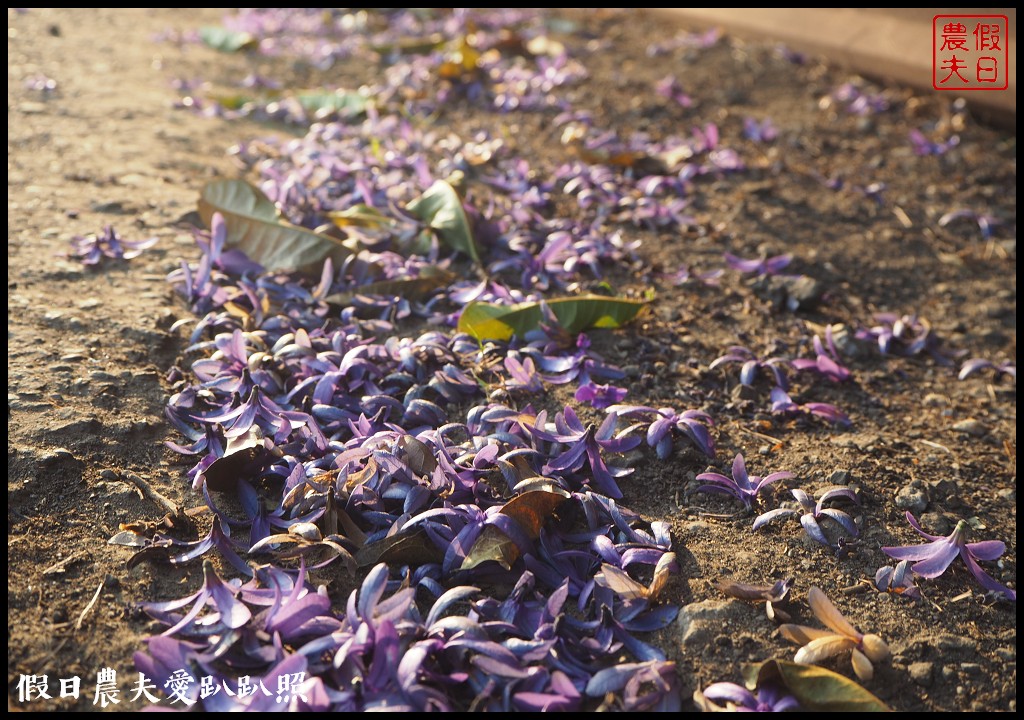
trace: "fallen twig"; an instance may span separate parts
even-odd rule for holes
[[[76,561],[81,559],[86,555],[86,551],[81,551],[55,563],[42,571],[42,575],[45,576],[60,573],[66,572],[66,566]]]
[[[169,513],[174,517],[179,517],[181,513],[180,507],[153,488],[150,483],[134,473],[126,472],[123,477],[133,483],[141,492],[144,498],[149,500]]]
[[[97,603],[105,583],[101,581],[96,591],[91,599],[76,620],[75,625],[75,630],[80,630],[84,620]]]

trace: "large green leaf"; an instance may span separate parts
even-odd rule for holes
[[[216,50],[230,53],[255,49],[258,45],[258,39],[248,32],[231,30],[217,26],[205,26],[200,28],[199,35],[203,43]]]
[[[251,259],[271,271],[317,271],[323,260],[329,257],[338,262],[353,252],[340,241],[295,225],[280,217],[276,206],[261,190],[242,180],[219,180],[210,182],[203,188],[198,203],[198,211],[205,224],[210,227],[214,213],[219,212],[224,218],[227,229],[226,246],[242,250]]]
[[[632,320],[647,304],[643,301],[594,295],[551,299],[544,302],[562,328],[571,333],[578,333],[590,328],[617,328]],[[463,311],[458,322],[458,330],[469,334],[479,340],[508,340],[514,335],[522,336],[526,333],[539,327],[544,317],[542,302],[531,302],[505,306],[482,302],[472,302]]]
[[[364,204],[358,204],[341,211],[334,211],[327,213],[328,218],[339,228],[353,226],[371,228],[380,228],[393,225],[395,221],[374,207]]]
[[[313,113],[324,111],[334,112],[343,118],[353,118],[364,114],[370,102],[370,97],[358,92],[340,90],[331,92],[308,92],[298,93],[295,97],[306,111]]]
[[[468,255],[479,264],[481,262],[469,222],[460,197],[454,187],[444,180],[438,180],[419,197],[408,204],[407,210],[434,230],[440,239],[451,247]]]
[[[749,666],[744,672],[747,687],[752,690],[770,682],[781,684],[797,699],[804,710],[827,712],[888,712],[892,710],[884,702],[857,683],[847,677],[821,667],[776,659],[772,659],[758,665]]]

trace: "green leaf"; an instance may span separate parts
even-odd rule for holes
[[[242,180],[220,180],[210,182],[203,188],[198,203],[198,211],[204,223],[210,228],[214,213],[219,212],[224,218],[227,228],[226,246],[242,250],[252,260],[262,265],[269,271],[317,271],[323,260],[329,257],[338,262],[353,252],[340,241],[295,225],[280,217],[276,205],[257,188]]]
[[[375,282],[357,286],[348,292],[332,294],[324,299],[328,303],[341,306],[349,306],[356,295],[398,296],[415,301],[419,300],[428,296],[435,290],[448,285],[454,280],[455,275],[441,268],[427,268],[421,270],[420,277]]]
[[[365,113],[370,103],[370,98],[358,92],[340,91],[330,92],[312,92],[300,93],[295,96],[298,101],[307,112],[315,113],[323,111],[334,112],[344,118],[354,118]]]
[[[372,228],[378,228],[394,224],[394,220],[377,209],[365,204],[358,204],[344,210],[327,213],[328,218],[339,228],[354,226]]]
[[[250,33],[241,31],[233,31],[219,26],[203,26],[199,31],[200,38],[204,44],[216,50],[229,53],[252,50],[258,47],[258,39]]]
[[[590,328],[617,328],[634,319],[646,305],[644,301],[589,295],[552,299],[542,302],[531,302],[505,306],[482,302],[472,302],[463,311],[458,322],[458,330],[469,334],[479,340],[508,340],[514,335],[522,336],[526,333],[539,327],[544,317],[543,304],[553,313],[560,326],[570,333],[578,333]]]
[[[444,35],[437,33],[423,38],[417,37],[401,39],[395,42],[387,43],[371,44],[370,48],[375,52],[385,55],[395,52],[402,54],[427,54],[443,48],[447,41]]]
[[[477,263],[481,263],[468,219],[463,208],[462,201],[454,187],[444,180],[437,180],[429,189],[407,206],[407,210],[434,230],[440,239],[451,247],[468,255]]]
[[[863,687],[847,677],[817,666],[776,659],[772,659],[761,664],[747,667],[744,672],[747,688],[753,690],[766,683],[780,683],[797,699],[804,710],[828,712],[890,712],[891,708]]]

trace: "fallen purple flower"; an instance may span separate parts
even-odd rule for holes
[[[646,437],[647,444],[655,450],[659,459],[666,459],[671,452],[673,445],[673,431],[682,433],[696,448],[712,459],[715,455],[714,442],[707,428],[715,423],[705,411],[689,410],[678,413],[672,408],[656,408],[645,406],[613,405],[605,409],[610,413],[614,413],[625,417],[642,417],[655,416],[648,426]]]
[[[692,98],[686,94],[681,85],[675,76],[669,75],[657,82],[655,86],[655,90],[658,95],[672,101],[682,107],[691,107],[693,103]]]
[[[672,273],[659,273],[657,276],[667,281],[676,287],[684,286],[696,282],[709,287],[717,287],[719,284],[719,279],[724,271],[720,268],[715,270],[694,274],[686,265],[680,265],[679,269]]]
[[[961,209],[949,212],[941,216],[938,221],[939,227],[944,227],[955,220],[962,218],[973,220],[978,226],[982,234],[982,239],[987,240],[991,237],[993,226],[1000,224],[998,220],[988,214],[982,213],[967,209]]]
[[[146,249],[153,246],[157,242],[157,238],[153,237],[138,241],[129,241],[122,238],[111,225],[107,225],[100,234],[91,234],[87,236],[75,236],[70,240],[71,248],[70,256],[78,258],[84,265],[97,265],[103,257],[119,260],[127,260],[137,257]]]
[[[933,331],[928,321],[913,314],[900,316],[894,313],[879,313],[874,316],[877,324],[869,328],[861,328],[854,334],[857,340],[875,342],[883,355],[893,355],[907,357],[928,353],[940,364],[949,365],[952,357],[962,356],[963,352],[948,352],[943,350],[941,340]]]
[[[889,107],[889,103],[885,96],[879,93],[868,93],[863,91],[851,82],[847,82],[836,88],[825,100],[821,105],[826,108],[830,100],[840,102],[845,104],[847,112],[861,116],[886,111]]]
[[[751,529],[755,531],[777,518],[798,515],[802,526],[810,538],[838,553],[843,550],[843,543],[831,543],[819,521],[826,517],[834,521],[851,537],[857,537],[859,533],[855,521],[848,513],[834,508],[824,507],[825,503],[838,499],[845,499],[859,504],[859,500],[854,490],[844,487],[833,487],[826,490],[816,503],[806,492],[800,489],[792,489],[791,492],[800,506],[800,510],[784,507],[768,511],[755,518]]]
[[[780,387],[774,387],[771,392],[771,413],[780,415],[797,416],[807,415],[820,417],[830,422],[846,427],[852,426],[852,422],[848,416],[835,406],[827,403],[813,402],[798,404]]]
[[[780,357],[772,357],[765,359],[761,359],[745,346],[729,346],[727,353],[712,361],[709,365],[709,369],[712,370],[725,364],[741,362],[740,381],[742,385],[753,386],[759,371],[770,371],[774,377],[776,387],[784,391],[788,390],[789,384],[785,369],[792,364],[788,359]]]
[[[816,359],[802,358],[795,359],[790,362],[792,367],[798,371],[810,370],[818,373],[835,382],[843,382],[849,380],[851,376],[850,371],[842,365],[832,335],[831,326],[827,326],[825,333],[825,343],[823,344],[819,336],[815,335],[813,342],[816,355]]]
[[[698,488],[698,492],[707,492],[727,494],[741,501],[747,510],[751,509],[759,493],[770,484],[782,479],[787,479],[793,477],[792,473],[786,471],[773,473],[764,477],[748,475],[742,454],[737,454],[732,465],[732,477],[730,478],[715,472],[702,473],[697,475],[695,479],[709,483]]]
[[[181,599],[167,602],[151,603],[142,603],[141,608],[155,618],[171,626],[161,634],[166,637],[180,632],[187,636],[215,628],[226,630],[239,628],[246,624],[252,616],[249,610],[236,596],[239,592],[239,588],[225,583],[218,577],[210,560],[205,560],[203,566],[204,584],[197,593]],[[182,608],[192,603],[192,608],[182,616],[177,616],[174,611]],[[199,619],[200,613],[208,606],[213,611]]]
[[[970,574],[987,590],[1004,596],[1012,602],[1016,602],[1016,593],[995,580],[982,569],[978,561],[993,561],[1002,556],[1006,548],[1005,543],[994,540],[967,542],[971,526],[964,520],[960,520],[951,534],[945,537],[930,535],[923,530],[913,515],[908,511],[905,517],[915,531],[930,542],[921,545],[881,547],[882,551],[894,559],[916,561],[911,568],[914,574],[929,579],[936,578],[943,574],[958,556],[962,559]]]
[[[883,566],[878,569],[873,580],[874,587],[880,592],[885,592],[916,600],[920,600],[922,596],[920,589],[913,581],[913,575],[910,569],[909,560],[902,560],[895,566]]]
[[[929,139],[920,131],[916,129],[910,129],[909,134],[910,141],[915,153],[920,156],[935,155],[940,155],[944,154],[959,144],[960,140],[959,135],[952,135],[947,141],[934,141]]]
[[[611,405],[621,402],[627,394],[627,389],[607,384],[596,384],[591,380],[579,386],[574,396],[577,401],[588,403],[598,410],[605,409]]]
[[[703,711],[760,712],[782,712],[800,710],[801,706],[796,698],[773,685],[766,685],[756,689],[756,694],[737,684],[728,682],[717,682],[694,692],[694,701]]]
[[[958,379],[963,380],[972,375],[986,369],[993,369],[996,381],[1000,380],[1004,374],[1016,379],[1016,365],[1014,361],[1006,361],[997,363],[993,361],[981,358],[973,358],[964,362],[958,374]]]
[[[759,276],[778,274],[791,263],[793,257],[790,253],[770,257],[766,256],[756,259],[744,259],[730,253],[722,253],[728,267],[743,273],[754,273]]]
[[[777,130],[768,117],[759,122],[756,118],[750,117],[744,118],[744,136],[748,139],[755,142],[772,142],[777,136]]]

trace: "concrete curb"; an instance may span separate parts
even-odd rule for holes
[[[823,56],[866,77],[897,82],[925,91],[964,97],[973,110],[984,119],[1004,127],[1015,127],[1016,101],[1016,8],[982,8],[960,9],[935,8],[649,8],[645,12],[669,16],[683,26],[701,30],[716,26],[737,37],[754,40],[776,40],[797,51]],[[937,14],[955,14],[972,15],[989,14],[1006,15],[1009,20],[1007,44],[1009,63],[1009,88],[999,91],[973,91],[960,93],[935,90],[932,86],[932,19]]]

